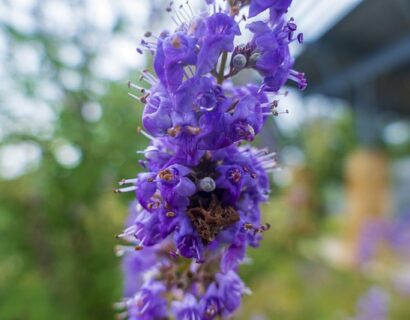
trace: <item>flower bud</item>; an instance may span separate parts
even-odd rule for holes
[[[247,62],[247,58],[242,54],[238,54],[234,56],[232,60],[232,64],[234,68],[239,70],[242,69],[246,66]]]
[[[198,184],[199,189],[203,191],[208,192],[208,193],[214,191],[216,187],[216,184],[214,180],[210,177],[206,177],[202,179],[201,179]]]
[[[250,56],[249,61],[249,65],[251,66],[255,66],[259,59],[261,55],[259,54],[261,53],[254,53]]]

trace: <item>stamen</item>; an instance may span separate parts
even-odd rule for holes
[[[285,111],[277,112],[279,111],[274,111],[272,112],[273,116],[278,116],[282,114],[289,114],[289,110],[287,108]]]
[[[188,7],[192,16],[194,16],[194,13],[190,4],[188,0],[186,2],[186,4]]]
[[[258,157],[258,160],[260,161],[269,160],[267,159],[271,160],[271,159],[276,157],[277,155],[277,153],[275,152],[274,152]]]
[[[140,97],[137,96],[129,92],[128,91],[128,95],[134,99],[138,101],[140,101]]]
[[[147,236],[145,236],[140,242],[140,246],[142,246],[145,242]]]
[[[174,16],[171,16],[171,18],[177,27],[179,27],[180,24],[177,22]]]
[[[277,108],[279,104],[279,100],[274,100],[274,101],[267,103],[261,104],[261,108],[266,109],[272,110],[273,109]]]
[[[131,226],[127,228],[121,233],[117,235],[116,234],[116,238],[122,238],[130,236],[134,234],[136,230],[137,227],[134,225]]]
[[[147,70],[146,69],[141,72],[155,84],[158,82],[158,79]]]
[[[205,262],[203,258],[201,258],[201,257],[198,246],[196,246],[196,250],[197,258],[196,263],[199,264],[203,264]]]
[[[184,11],[184,7],[182,3],[179,7],[181,17],[184,18],[185,22],[185,23],[190,20],[189,14],[188,16],[186,13],[186,11]]]
[[[146,132],[140,127],[137,128],[137,133],[141,133],[143,135],[147,138],[151,140],[155,140],[155,138]]]
[[[137,89],[138,90],[142,93],[145,94],[147,91],[148,93],[151,92],[147,89],[141,86],[135,84],[130,81],[128,83],[128,87],[131,88]]]
[[[137,182],[139,180],[135,178],[133,179],[121,179],[123,180],[119,181],[119,185],[121,185],[133,183],[133,184]]]
[[[150,93],[147,93],[147,94],[141,97],[140,100],[141,103],[146,104],[148,102],[148,98],[150,95]]]
[[[254,154],[255,157],[259,157],[261,155],[267,155],[268,153],[268,148],[265,148],[261,149],[255,153]]]
[[[148,147],[144,150],[139,150],[135,152],[138,154],[145,154],[149,152],[155,151],[159,151],[159,149],[155,147],[151,146]]]
[[[139,313],[141,314],[139,315],[143,315],[149,307],[151,305],[151,301],[147,301],[144,305],[144,306]]]
[[[297,83],[300,90],[304,90],[307,86],[307,82],[305,78],[305,74],[300,72],[298,72],[292,69],[291,71],[290,69],[290,74],[288,78],[291,80],[295,81]]]
[[[122,193],[131,192],[137,190],[137,187],[135,186],[131,186],[127,187],[116,189],[113,191],[116,193]]]
[[[262,164],[262,166],[265,170],[269,169],[273,169],[277,168],[277,162],[275,161],[273,162]]]
[[[181,8],[185,14],[188,18],[188,21],[193,19],[194,15],[189,12],[188,11],[185,7],[186,6],[181,5]]]
[[[148,76],[145,72],[145,69],[144,71],[138,70],[141,74],[140,78],[139,79],[140,81],[144,81],[153,86],[157,83],[157,80],[156,79],[154,80]]]
[[[146,46],[144,47],[149,47],[151,46],[156,47],[157,45],[157,43],[153,41],[148,41],[144,39],[140,39],[142,40],[140,41],[141,45]]]

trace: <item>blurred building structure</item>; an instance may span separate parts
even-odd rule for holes
[[[318,93],[350,101],[360,119],[358,129],[361,138],[364,143],[373,143],[374,135],[377,131],[376,120],[388,120],[387,117],[409,115],[410,111],[410,2],[406,0],[364,0],[339,22],[329,30],[318,40],[305,46],[305,49],[297,59],[296,69],[303,70],[309,77],[309,87],[308,94]]]
[[[393,211],[390,202],[392,190],[389,181],[390,164],[383,150],[381,139],[384,129],[389,123],[409,117],[410,113],[410,0],[363,0],[351,11],[316,41],[307,44],[297,61],[296,70],[304,70],[309,77],[309,89],[306,94],[320,94],[347,100],[354,110],[357,136],[359,141],[359,148],[347,159],[346,176],[346,240],[348,259],[353,263],[357,255],[357,242],[365,222],[369,220],[388,217]]]

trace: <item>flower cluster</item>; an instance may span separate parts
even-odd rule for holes
[[[165,31],[156,37],[147,31],[138,52],[152,52],[155,75],[144,69],[140,78],[150,85],[149,89],[130,83],[141,95],[130,94],[145,105],[142,120],[144,130],[138,131],[150,140],[149,146],[141,152],[145,158],[139,162],[146,171],[135,178],[121,181],[122,186],[117,192],[135,192],[136,196],[126,228],[118,237],[128,243],[118,247],[118,253],[123,256],[123,267],[125,275],[125,298],[117,307],[124,309],[120,317],[133,319],[211,319],[228,317],[239,307],[242,295],[249,291],[236,273],[239,264],[244,260],[247,246],[256,247],[269,225],[261,223],[260,204],[267,201],[270,192],[268,174],[276,168],[275,154],[243,144],[254,140],[267,118],[278,114],[278,102],[274,97],[288,79],[298,82],[299,88],[304,89],[306,84],[303,74],[292,70],[293,60],[289,52],[289,43],[302,40],[302,34],[295,34],[296,26],[292,20],[286,21],[284,15],[291,1],[276,0],[229,1],[225,10],[207,0],[208,11],[195,15],[188,2],[176,9],[171,5],[167,8],[177,26],[173,32]],[[241,26],[247,18],[236,19],[248,4],[250,18],[270,9],[269,20],[252,22],[245,26],[254,34],[248,43],[236,45],[235,41],[241,34]],[[263,78],[262,83],[235,87],[231,79],[243,69],[255,69]]]

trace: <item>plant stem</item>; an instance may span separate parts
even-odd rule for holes
[[[222,55],[222,57],[219,72],[218,76],[217,81],[218,84],[222,84],[224,80],[224,75],[226,63],[227,62],[228,52],[224,51]]]

